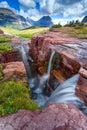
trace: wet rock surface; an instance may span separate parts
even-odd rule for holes
[[[50,56],[51,50],[55,50],[56,54],[55,53],[54,60],[57,56],[58,57],[57,62],[53,63],[55,64],[55,66],[62,66],[60,67],[62,68],[58,68],[60,69],[62,70],[66,78],[68,78],[72,76],[77,73],[80,68],[81,64],[87,59],[87,51],[86,53],[87,46],[87,42],[85,40],[81,40],[74,38],[73,38],[66,34],[64,34],[60,32],[51,32],[41,35],[39,35],[33,38],[31,42],[29,53],[30,55],[33,59],[39,71],[39,68],[46,66]],[[53,70],[54,69],[59,69],[56,67],[54,67],[54,64],[53,66]],[[67,72],[68,70],[68,74]]]
[[[60,83],[67,79],[71,77],[75,74],[79,72],[81,76],[80,77],[78,83],[78,89],[76,92],[76,93],[79,97],[85,101],[85,102],[87,106],[87,40],[83,39],[77,39],[69,36],[69,35],[61,33],[62,32],[49,32],[42,35],[39,35],[33,38],[31,42],[29,53],[29,54],[32,58],[34,62],[34,66],[37,71],[37,72],[41,74],[46,73],[46,69],[48,64],[49,58],[51,54],[51,50],[54,50],[55,52],[55,54],[52,62],[51,73],[53,75],[54,79],[56,78],[59,83]],[[53,81],[53,77],[51,80]]]
[[[34,112],[34,113],[31,112],[26,110],[22,110],[18,111],[18,113],[11,115],[8,116],[3,118],[0,118],[0,130],[87,130],[87,117],[84,116],[81,111],[80,111],[75,107],[73,105],[57,104],[50,104],[48,107],[42,110]]]

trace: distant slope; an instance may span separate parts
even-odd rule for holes
[[[87,22],[87,16],[85,16],[82,21],[83,22]]]
[[[28,20],[32,25],[33,26],[39,26],[48,27],[53,25],[52,18],[51,20],[50,16],[43,16],[42,18],[37,21],[33,21],[32,19],[28,19]]]
[[[32,26],[28,23],[30,22],[27,22],[27,21],[23,16],[15,14],[12,10],[5,8],[0,8],[0,26],[12,26],[14,28],[18,28],[16,29]]]

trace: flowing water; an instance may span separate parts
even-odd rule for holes
[[[55,103],[61,103],[72,104],[76,106],[77,108],[81,109],[84,114],[87,115],[87,108],[84,103],[84,102],[79,99],[80,98],[75,95],[75,90],[77,86],[77,83],[79,78],[79,74],[78,74],[67,80],[63,83],[57,87],[50,97],[47,97],[49,96],[43,94],[43,90],[45,87],[46,82],[49,78],[51,69],[52,60],[55,53],[56,52],[52,51],[49,61],[47,72],[47,74],[42,76],[43,77],[36,78],[38,77],[33,78],[31,74],[30,68],[27,57],[27,54],[24,46],[22,44],[21,49],[21,51],[22,57],[25,67],[28,77],[30,86],[31,88],[32,94],[32,98],[37,102],[39,106],[43,106],[45,107],[50,103],[54,102]]]
[[[46,83],[48,80],[50,75],[51,67],[52,60],[55,53],[56,52],[52,51],[49,61],[47,72],[48,73],[44,75],[39,78],[35,78],[31,79],[30,83],[30,87],[31,85],[33,89],[32,90],[33,99],[40,105],[38,106],[44,106],[45,102],[48,100],[48,96],[43,94],[43,91],[46,85]]]
[[[48,100],[45,105],[45,107],[50,103],[54,102],[57,103],[61,103],[72,104],[76,106],[78,108],[82,110],[85,115],[87,115],[87,108],[82,100],[80,100],[80,98],[75,95],[75,89],[78,87],[77,84],[79,78],[79,74],[76,75],[71,78],[67,80],[56,88],[56,89],[52,94]]]

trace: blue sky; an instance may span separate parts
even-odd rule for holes
[[[63,24],[67,22],[69,20],[74,20],[72,19],[76,20],[77,19],[82,20],[82,19],[86,14],[87,16],[87,0],[0,0],[0,7],[10,8],[11,9],[15,12],[25,17],[29,17],[33,19],[33,20],[37,20],[43,16],[46,15],[44,16],[50,15],[53,20],[54,23],[59,23],[59,22]]]

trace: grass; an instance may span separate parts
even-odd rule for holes
[[[58,31],[68,34],[74,37],[81,38],[86,38],[87,40],[87,26],[82,26],[84,27],[64,27],[58,28]],[[55,27],[54,29],[53,27],[51,31],[55,31]]]
[[[46,32],[48,29],[48,28],[43,27],[39,27],[30,29],[22,30],[17,30],[12,28],[6,27],[0,27],[0,29],[7,33],[9,33],[20,37],[21,38],[25,38],[30,39],[34,36],[38,34]]]
[[[0,80],[3,79],[2,69],[3,69],[2,65],[0,65]]]
[[[12,39],[7,36],[0,36],[0,43],[5,42],[10,42],[11,40]]]
[[[37,109],[38,109],[38,107],[37,103],[36,103],[32,100],[30,99],[29,94],[30,96],[30,92],[29,88],[27,88],[25,84],[21,82],[7,81],[9,82],[0,83],[0,115],[3,116],[8,115],[6,114],[11,114],[16,112],[20,109],[24,109],[34,111]]]
[[[12,50],[13,49],[11,45],[9,44],[5,44],[7,43],[3,44],[0,44],[0,53],[8,52]]]

